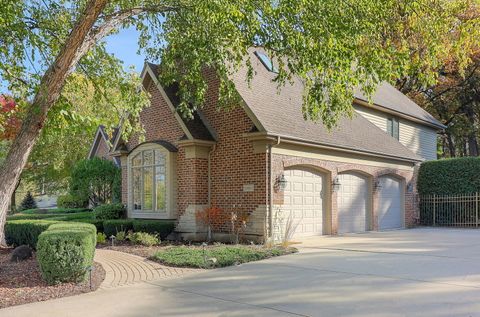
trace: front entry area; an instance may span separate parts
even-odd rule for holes
[[[368,224],[369,200],[370,195],[368,178],[359,173],[351,172],[338,174],[338,179],[340,186],[337,195],[338,217],[338,233],[346,233],[363,232],[370,229]]]
[[[295,169],[285,170],[284,174],[287,181],[287,185],[284,191],[284,204],[283,206],[285,218],[283,221],[285,227],[289,226],[290,221],[290,230],[294,230],[293,238],[298,238],[323,234],[323,214],[324,204],[323,200],[324,180],[325,177],[319,173],[305,169]]]

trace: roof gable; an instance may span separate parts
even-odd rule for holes
[[[360,152],[385,156],[413,161],[423,160],[399,142],[379,129],[366,119],[359,115],[354,115],[351,119],[344,117],[340,119],[336,127],[330,132],[323,124],[305,120],[302,113],[303,91],[303,85],[299,80],[287,84],[279,90],[273,80],[276,75],[265,68],[258,59],[253,56],[253,50],[250,50],[250,57],[256,73],[249,84],[246,80],[246,69],[242,69],[233,75],[232,79],[239,93],[253,114],[261,123],[267,133],[323,145]]]

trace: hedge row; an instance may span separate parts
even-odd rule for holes
[[[48,209],[44,209],[38,208],[36,209],[32,209],[22,210],[21,213],[24,214],[64,214],[77,213],[91,211],[91,209],[87,208],[64,208]]]
[[[6,242],[9,245],[17,246],[22,245],[28,245],[34,249],[36,248],[37,242],[39,235],[50,227],[50,225],[57,223],[56,221],[44,220],[10,220],[6,222],[5,229]]]
[[[80,282],[85,280],[89,269],[92,269],[94,255],[96,244],[96,228],[92,224],[69,222],[51,224],[38,238],[37,249],[37,257],[42,275],[45,281],[50,284],[55,284],[65,282]]]
[[[24,213],[12,215],[7,217],[8,220],[36,220],[41,219],[58,220],[67,221],[79,219],[93,219],[94,215],[92,211],[82,211],[84,212],[68,213],[61,213],[39,214],[22,214]]]
[[[167,220],[151,220],[129,219],[118,219],[116,220],[107,220],[103,222],[103,228],[104,233],[108,236],[114,235],[120,231],[127,231],[132,230],[135,232],[143,232],[155,234],[158,234],[161,239],[165,239],[174,229],[174,222]]]
[[[418,192],[422,195],[429,195],[433,194],[442,195],[466,194],[471,193],[480,192],[480,158],[476,157],[467,157],[461,158],[446,159],[434,161],[430,161],[422,163],[419,170],[417,185]]]

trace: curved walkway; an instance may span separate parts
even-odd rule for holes
[[[141,282],[152,281],[162,279],[179,277],[184,275],[204,271],[200,269],[179,268],[168,267],[141,257],[127,253],[110,250],[96,249],[95,256],[95,261],[102,265],[106,272],[105,280],[103,282],[100,287],[102,289],[122,286]]]

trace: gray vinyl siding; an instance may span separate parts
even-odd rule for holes
[[[437,159],[437,135],[436,130],[426,126],[401,118],[399,120],[399,141],[410,150],[426,160],[433,160]],[[390,116],[391,115],[362,106],[356,105],[354,107],[357,113],[358,113],[367,119],[379,128],[387,133],[387,121]]]

